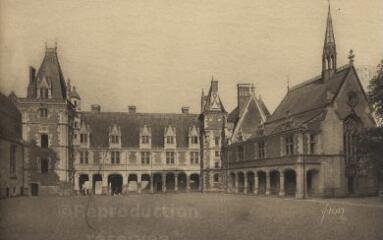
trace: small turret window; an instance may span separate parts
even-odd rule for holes
[[[44,87],[40,88],[40,98],[45,99],[49,98],[48,97],[48,88]]]

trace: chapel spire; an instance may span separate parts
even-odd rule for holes
[[[325,78],[330,78],[335,71],[336,71],[337,63],[336,50],[336,46],[333,28],[332,20],[330,3],[329,2],[328,9],[328,13],[326,25],[326,28],[324,44],[322,58],[322,74],[323,74]]]

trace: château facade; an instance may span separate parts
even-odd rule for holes
[[[300,198],[313,196],[336,197],[355,195],[372,195],[377,193],[377,179],[373,169],[369,168],[367,161],[357,154],[356,143],[358,134],[361,130],[375,125],[365,94],[353,64],[353,54],[349,58],[349,64],[337,67],[337,54],[331,14],[329,7],[322,59],[322,70],[320,75],[288,89],[287,93],[275,111],[271,114],[251,83],[237,84],[237,107],[229,113],[225,109],[219,95],[218,81],[213,78],[207,95],[202,91],[199,114],[190,113],[188,107],[182,107],[181,113],[140,113],[135,106],[129,106],[129,112],[104,112],[99,104],[93,104],[89,112],[81,109],[81,97],[75,86],[71,86],[70,80],[65,80],[59,63],[57,46],[45,49],[45,56],[38,71],[31,67],[26,97],[18,98],[13,95],[9,97],[20,111],[22,139],[25,148],[22,161],[24,165],[22,191],[31,195],[87,193],[100,194],[126,194],[132,192],[165,192],[220,191],[283,196],[288,195]]]

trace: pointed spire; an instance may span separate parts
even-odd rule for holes
[[[326,27],[325,45],[334,44],[335,46],[335,39],[333,29],[332,19],[331,12],[331,8],[330,3],[329,1],[328,9],[328,13]]]
[[[333,27],[330,2],[329,1],[328,10],[328,14],[326,24],[326,29],[324,43],[322,58],[322,74],[325,79],[329,79],[335,73],[337,65],[337,59],[336,46],[334,34]]]

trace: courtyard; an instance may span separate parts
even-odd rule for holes
[[[106,239],[111,240],[138,239],[258,239],[383,239],[383,201],[378,198],[346,199],[320,199],[298,200],[291,198],[261,197],[246,195],[237,195],[208,193],[204,194],[198,193],[170,194],[140,194],[121,196],[34,197],[0,200],[0,239],[26,239],[30,240],[45,239]]]

